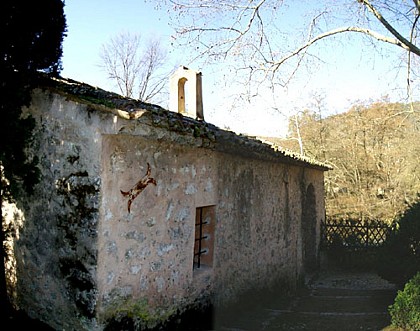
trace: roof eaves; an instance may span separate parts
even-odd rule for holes
[[[118,116],[127,120],[136,120],[146,113],[150,113],[152,117],[152,123],[157,124],[165,122],[165,118],[170,122],[183,122],[178,125],[169,125],[168,129],[182,133],[187,134],[191,133],[195,136],[208,139],[216,144],[215,149],[221,151],[232,153],[241,153],[248,156],[261,157],[266,157],[270,159],[277,160],[281,158],[282,162],[303,166],[316,168],[324,171],[333,170],[331,166],[300,154],[285,149],[270,141],[259,138],[243,135],[221,129],[210,123],[193,119],[167,110],[160,106],[125,97],[90,85],[66,78],[53,78],[53,87],[67,94],[79,98],[81,102],[88,103],[91,107],[110,112]]]

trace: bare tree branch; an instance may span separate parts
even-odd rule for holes
[[[412,53],[408,51],[407,68],[407,93],[410,99],[412,99],[411,80],[411,73]],[[413,0],[417,6],[417,14],[413,23],[410,33],[410,43],[413,43],[415,31],[415,28],[420,17],[420,10],[419,6],[420,6],[419,2],[417,0]],[[414,110],[413,102],[410,103],[411,107],[411,111],[415,111]]]
[[[321,40],[327,37],[342,33],[351,32],[355,32],[364,34],[372,37],[380,41],[386,42],[400,47],[408,51],[411,51],[416,54],[420,56],[420,50],[416,46],[413,50],[408,46],[397,39],[387,37],[368,29],[357,27],[343,27],[323,33],[315,37],[291,53],[279,60],[273,63],[274,70],[278,70],[281,65],[291,58],[294,57],[312,45]]]
[[[419,29],[418,22],[419,0],[407,1],[374,0],[321,1],[316,3],[308,0],[309,7],[302,2],[287,0],[159,0],[173,5],[171,12],[174,16],[174,21],[180,45],[194,47],[190,61],[199,65],[215,63],[222,63],[234,73],[230,78],[238,93],[245,101],[270,89],[275,93],[290,85],[291,81],[305,65],[310,72],[315,69],[314,61],[323,61],[322,55],[317,55],[314,45],[326,41],[329,37],[340,36],[344,34],[366,36],[374,46],[385,43],[408,54],[408,78],[413,78],[415,74],[414,59],[420,58],[420,50],[417,36]],[[330,55],[328,49],[318,54],[325,54],[327,60]],[[381,55],[391,51],[387,48]],[[409,86],[414,94],[414,87]]]
[[[121,93],[127,97],[133,97],[137,94],[139,99],[143,101],[150,102],[160,93],[161,93],[168,78],[169,72],[161,72],[166,63],[166,53],[161,46],[159,40],[151,39],[144,45],[141,42],[140,34],[120,33],[114,37],[107,43],[102,46],[102,51],[100,55],[103,62],[102,66],[111,80],[115,81]]]
[[[420,1],[418,0],[413,0],[414,4],[416,7],[418,12],[420,12]]]
[[[207,10],[226,7],[232,10],[240,10],[233,23],[229,26],[211,27],[200,25],[185,27],[177,31],[181,34],[200,33],[234,32],[235,36],[228,36],[217,41],[207,45],[205,50],[200,52],[196,59],[206,54],[214,54],[213,50],[220,50],[226,55],[250,32],[253,25],[257,18],[260,23],[261,28],[258,32],[260,36],[260,45],[255,44],[255,49],[261,46],[261,42],[264,38],[266,45],[270,45],[269,40],[266,36],[264,28],[264,21],[260,14],[262,7],[268,4],[269,0],[261,0],[255,6],[252,1],[246,2],[246,5],[239,5],[240,1],[232,3],[219,1],[205,1],[201,2],[197,1],[191,1],[187,3],[171,0],[170,2],[178,8],[182,8],[183,12],[194,9]],[[348,32],[355,32],[364,34],[372,37],[379,41],[395,45],[420,57],[420,48],[406,38],[394,28],[372,4],[369,0],[356,0],[370,11],[375,17],[395,38],[388,37],[377,32],[370,28],[352,26],[354,27],[337,28],[327,32],[322,33],[307,42],[290,54],[276,61],[267,61],[267,56],[262,50],[258,50],[258,54],[264,57],[267,63],[275,64],[275,68],[278,69],[277,64],[281,64],[290,58],[301,53],[302,51],[321,39],[341,33]],[[417,9],[420,5],[418,0],[413,0]],[[273,5],[273,9],[278,10],[281,4],[276,5],[278,6]],[[246,16],[246,22],[241,21]],[[310,30],[315,26],[312,23]],[[320,16],[325,13],[321,13],[316,16]],[[222,50],[227,45],[229,46]]]
[[[396,37],[396,39],[401,43],[392,42],[392,43],[405,49],[419,56],[420,56],[420,48],[419,48],[411,42],[405,38],[394,28],[368,0],[357,0],[361,3],[365,5],[389,32]],[[414,0],[415,3],[418,9],[419,7],[418,0]],[[376,37],[379,40],[390,42],[385,40],[379,39]]]

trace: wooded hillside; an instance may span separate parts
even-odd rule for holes
[[[279,142],[280,145],[296,152],[303,150],[303,154],[333,166],[334,170],[326,172],[325,182],[327,215],[337,217],[378,219],[389,222],[407,208],[407,203],[415,201],[420,191],[420,102],[413,105],[395,103],[378,102],[368,105],[355,105],[347,112],[322,119],[317,112],[305,110],[290,121],[288,139]]]

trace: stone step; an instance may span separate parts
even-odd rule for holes
[[[321,312],[292,312],[288,313],[272,311],[272,315],[266,328],[254,329],[257,330],[324,330],[322,331],[331,330],[337,331],[372,330],[378,331],[386,327],[390,322],[386,312],[375,313],[377,312],[365,313],[361,312],[357,313],[349,313],[345,312],[341,313]],[[253,330],[253,328],[244,327],[243,330]]]
[[[300,312],[323,313],[327,314],[330,313],[351,313],[355,314],[360,313],[378,313],[387,312],[388,305],[392,303],[394,296],[390,295],[357,295],[359,296],[351,295],[336,295],[334,296],[315,296],[297,297],[292,301],[291,311]]]
[[[355,330],[380,330],[386,327],[390,322],[388,316],[385,312],[377,313],[327,313],[301,312],[270,310],[248,313],[236,318],[232,316],[230,320],[219,321],[215,323],[215,331],[252,331],[275,330],[332,330],[336,331]]]
[[[381,330],[390,325],[390,317],[388,313],[388,308],[394,301],[397,291],[395,287],[381,279],[373,273],[356,273],[338,272],[333,270],[333,272],[325,273],[309,284],[307,288],[302,289],[292,298],[286,298],[280,294],[270,293],[262,297],[257,297],[246,302],[240,302],[232,309],[215,316],[215,327],[213,331],[273,331],[277,330],[344,331],[367,330],[376,331]]]
[[[308,295],[321,296],[384,296],[395,295],[396,291],[395,289],[378,289],[370,290],[362,289],[364,290],[350,289],[328,288],[313,288],[315,289],[306,290]]]
[[[275,296],[252,309],[240,310],[240,306],[234,314],[222,315],[215,319],[215,331],[245,331],[280,330],[337,330],[341,331],[352,330],[380,330],[390,324],[387,308],[395,299],[395,290],[360,290],[326,289],[310,289],[301,291],[299,295],[290,300],[285,300],[281,297],[276,298]]]

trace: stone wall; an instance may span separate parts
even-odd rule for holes
[[[97,297],[96,275],[99,210],[101,184],[100,149],[101,132],[94,129],[99,126],[100,116],[89,116],[86,108],[57,95],[38,91],[33,94],[32,106],[25,111],[37,120],[32,152],[40,159],[41,181],[35,188],[35,193],[18,201],[17,208],[23,212],[23,221],[15,226],[16,236],[14,247],[16,266],[16,284],[8,284],[14,287],[14,304],[28,312],[30,316],[41,319],[57,329],[85,329],[85,321],[95,317]]]
[[[22,210],[24,221],[15,227],[17,236],[14,243],[16,284],[10,284],[14,291],[14,303],[34,317],[43,320],[56,329],[101,330],[110,321],[126,316],[137,317],[139,322],[151,326],[179,311],[210,301],[218,305],[233,299],[245,291],[266,287],[281,282],[293,289],[306,271],[317,264],[319,240],[319,224],[324,215],[323,166],[316,163],[309,163],[273,150],[270,146],[221,130],[204,122],[198,122],[163,110],[145,109],[133,114],[95,105],[65,94],[38,90],[34,92],[32,106],[25,111],[37,120],[37,130],[31,152],[39,155],[42,181],[36,188],[36,194],[19,202],[17,207]],[[214,211],[212,263],[197,269],[193,266],[197,208],[210,206]],[[148,164],[157,185],[150,184],[132,201],[130,213],[127,208],[128,198],[120,193],[129,190],[146,174]]]

